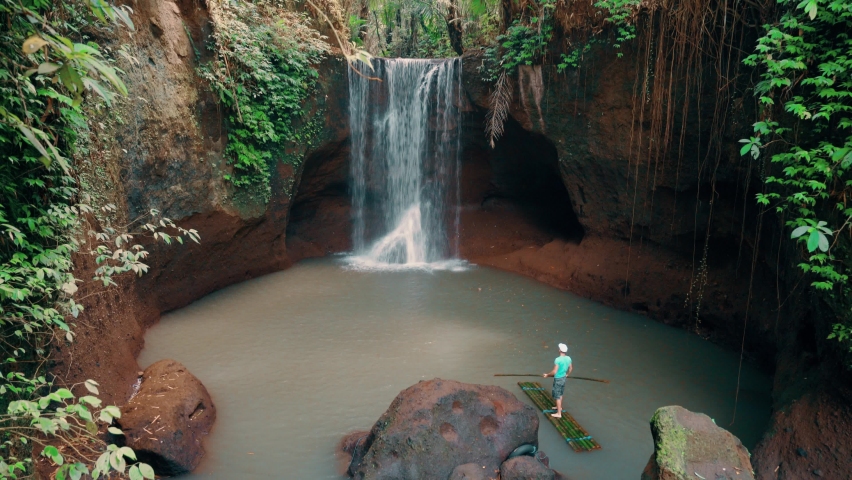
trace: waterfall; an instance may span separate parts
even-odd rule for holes
[[[351,178],[354,264],[372,268],[444,267],[459,264],[451,260],[458,258],[460,175],[460,106],[463,100],[461,86],[461,59],[436,60],[394,59],[375,59],[373,71],[363,65],[358,66],[360,73],[349,69],[349,117],[351,137]]]

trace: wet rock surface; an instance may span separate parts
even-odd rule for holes
[[[641,476],[642,480],[690,480],[696,478],[720,480],[730,479],[751,480],[755,478],[749,458],[749,454],[738,438],[726,430],[717,426],[707,415],[692,412],[679,406],[670,406],[658,409],[650,422],[655,445],[655,450]]]
[[[162,360],[150,366],[144,371],[139,391],[121,410],[121,418],[115,421],[123,432],[126,445],[134,449],[140,461],[151,464],[158,474],[178,475],[192,471],[199,463],[204,454],[202,439],[211,429],[216,417],[216,409],[206,389],[199,380],[188,371],[185,366],[173,360]]]
[[[461,465],[471,464],[484,471],[488,478],[496,478],[502,463],[514,449],[523,444],[537,444],[539,420],[535,410],[517,399],[513,394],[499,387],[468,384],[450,380],[435,379],[420,382],[402,391],[375,424],[366,441],[366,452],[360,464],[351,466],[352,477],[359,479],[401,479],[448,478],[454,471],[458,478],[476,478],[473,467],[455,468]]]
[[[500,470],[501,480],[554,480],[556,477],[556,473],[533,456],[520,456],[508,460],[502,464]]]
[[[367,442],[370,432],[368,431],[355,431],[345,436],[341,441],[338,447],[338,452],[342,455],[343,465],[342,471],[348,475],[353,475],[353,469],[357,468],[366,452]]]
[[[456,467],[450,475],[448,480],[488,480],[494,477],[487,474],[489,474],[484,467],[476,463],[467,463]]]

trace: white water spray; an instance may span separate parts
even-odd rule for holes
[[[360,67],[364,75],[349,71],[352,198],[354,265],[371,268],[451,268],[459,265],[458,258],[460,146],[461,65],[461,59],[441,60],[383,59],[374,61],[375,72]],[[377,76],[381,81],[371,80],[366,76]]]

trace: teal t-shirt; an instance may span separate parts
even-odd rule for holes
[[[572,359],[568,356],[561,356],[561,355],[555,359],[554,363],[558,368],[557,372],[554,378],[561,378],[566,376],[569,368],[572,364]]]

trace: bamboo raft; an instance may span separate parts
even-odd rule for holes
[[[537,382],[518,382],[519,387],[524,391],[567,442],[572,449],[576,452],[586,452],[601,449],[601,447],[582,426],[580,426],[572,416],[563,409],[562,418],[554,418],[549,414],[555,412],[555,403],[549,392]]]

